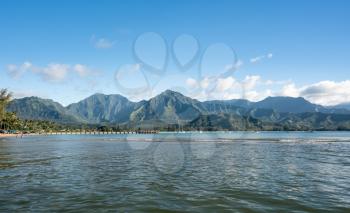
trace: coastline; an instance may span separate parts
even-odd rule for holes
[[[0,134],[0,138],[12,137],[16,137],[21,135],[19,134]]]
[[[107,135],[134,134],[152,134],[173,133],[211,133],[234,132],[255,133],[259,133],[263,132],[268,133],[281,132],[298,133],[303,133],[324,132],[350,132],[350,130],[313,130],[309,131],[301,130],[291,130],[287,131],[275,130],[262,130],[258,131],[254,130],[219,130],[215,131],[118,131],[120,132],[108,131],[104,132],[100,131],[74,132],[55,132],[33,133],[0,133],[0,138],[12,137],[31,136],[35,136],[40,135],[44,136],[55,135]]]

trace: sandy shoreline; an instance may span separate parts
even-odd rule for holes
[[[20,134],[0,134],[0,138],[9,137],[14,137],[22,135]]]

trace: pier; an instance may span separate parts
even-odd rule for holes
[[[47,135],[113,135],[130,134],[157,134],[160,132],[157,130],[146,130],[128,131],[88,131],[82,130],[84,131],[68,131],[50,132],[46,132],[34,133],[32,134]]]

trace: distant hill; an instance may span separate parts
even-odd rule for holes
[[[201,114],[206,113],[206,109],[202,106],[201,102],[198,101],[185,96],[177,92],[166,90],[166,91],[152,98],[148,101],[144,101],[135,111],[130,114],[130,120],[134,122],[138,122],[148,120],[159,120],[165,123],[171,124],[181,122],[187,122],[191,121],[196,118]]]
[[[261,130],[263,127],[263,123],[257,119],[251,118],[253,117],[248,117],[240,116],[233,114],[217,113],[219,114],[213,114],[201,115],[192,121],[188,123],[188,126],[195,129],[197,128],[207,130],[234,130],[238,131],[251,130]]]
[[[321,105],[314,104],[308,101],[301,97],[297,98],[291,97],[285,97],[282,96],[278,97],[268,97],[260,101],[256,102],[251,102],[244,99],[224,100],[206,101],[202,103],[209,109],[207,110],[216,109],[215,112],[218,109],[226,110],[227,112],[241,110],[242,108],[251,110],[254,109],[271,109],[281,113],[296,113],[313,112],[317,112],[337,114],[350,114],[350,103],[349,105],[349,109],[347,109],[347,105],[340,105],[333,107],[325,107]]]
[[[36,97],[24,97],[26,98],[12,100],[7,107],[7,111],[15,112],[19,118],[24,119],[43,120],[47,120],[56,122],[61,123],[79,123],[83,121],[73,115],[68,113],[66,108],[65,108],[60,104],[49,99],[44,99]]]
[[[99,123],[103,122],[120,123],[128,122],[130,114],[137,108],[137,104],[128,100],[128,99],[120,95],[111,95],[95,94],[77,103],[71,104],[65,108],[69,114],[73,114],[82,120],[89,123]]]
[[[334,106],[333,108],[340,109],[345,109],[350,111],[350,101],[349,103],[345,103]]]
[[[43,99],[36,97],[28,97],[11,101],[7,108],[8,111],[16,112],[19,117],[23,119],[48,120],[64,124],[93,124],[114,125],[119,124],[137,128],[143,128],[166,127],[170,125],[181,125],[190,128],[203,128],[215,130],[223,129],[224,130],[256,130],[260,129],[269,130],[275,129],[300,130],[310,130],[314,129],[327,130],[350,129],[350,110],[347,110],[345,106],[327,107],[311,103],[303,98],[281,97],[270,97],[258,102],[252,102],[243,99],[231,100],[217,100],[201,102],[171,90],[167,90],[149,100],[145,100],[138,102],[133,102],[120,95],[113,95],[95,94],[78,102],[65,107],[56,102],[48,99]]]
[[[269,97],[259,102],[254,103],[253,106],[255,108],[272,109],[277,111],[280,112],[301,113],[306,112],[318,112],[323,109],[323,107],[318,105],[313,104],[303,98],[282,97]]]

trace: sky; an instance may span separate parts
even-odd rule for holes
[[[136,0],[125,1],[41,0],[23,1],[13,0],[1,0],[0,8],[0,88],[8,88],[16,98],[35,96],[52,99],[64,105],[76,102],[95,93],[114,94],[121,94],[135,101],[152,97],[167,89],[172,89],[199,100],[228,99],[244,98],[255,101],[271,96],[282,96],[303,97],[312,102],[325,105],[334,105],[350,101],[350,6],[350,1],[344,0],[287,0],[283,1],[261,0],[224,0],[210,1],[178,0],[174,1]]]

